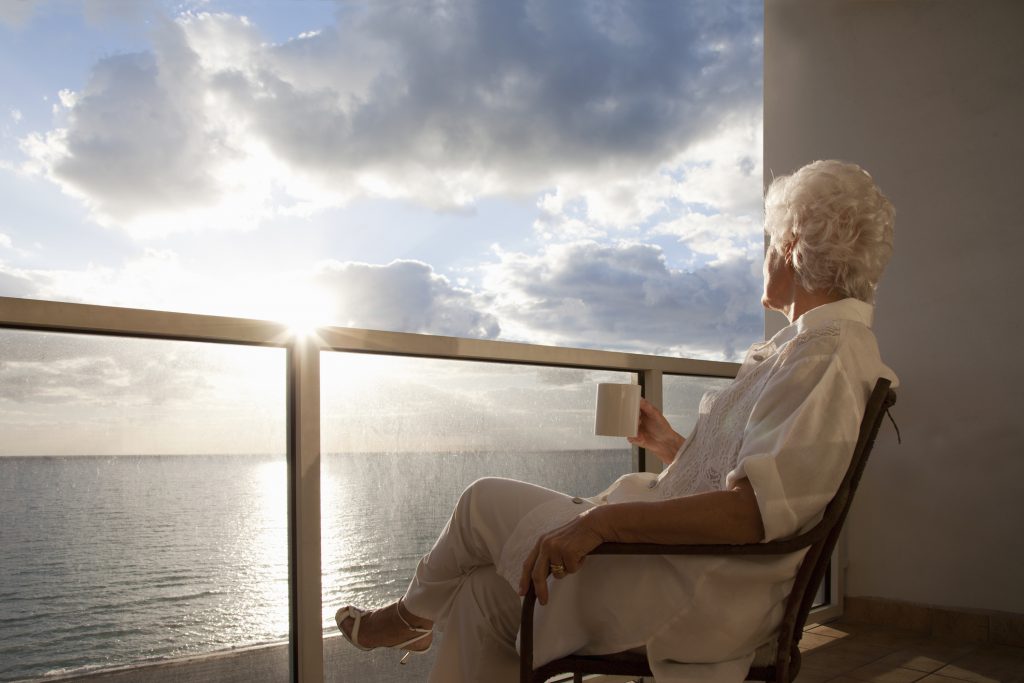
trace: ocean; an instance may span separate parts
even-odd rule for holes
[[[0,682],[72,674],[286,640],[288,636],[288,575],[286,465],[283,455],[134,456],[0,457]],[[333,612],[344,604],[378,607],[402,595],[419,556],[428,551],[464,487],[482,476],[507,476],[578,495],[594,495],[632,467],[629,450],[525,452],[521,453],[326,454],[322,459],[322,560],[325,633],[334,633]],[[411,680],[390,668],[374,680]]]

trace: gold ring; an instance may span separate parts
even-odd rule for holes
[[[551,563],[549,566],[551,572],[556,578],[561,576],[565,574],[566,572],[565,566],[561,564]]]

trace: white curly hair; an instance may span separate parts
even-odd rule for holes
[[[868,173],[855,164],[832,160],[813,162],[788,175],[775,178],[768,189],[765,199],[765,231],[769,238],[769,248],[783,254],[789,249],[797,283],[807,291],[831,292],[873,303],[878,282],[893,252],[894,209]]]

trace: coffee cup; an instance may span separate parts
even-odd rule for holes
[[[630,437],[636,436],[639,417],[639,408],[641,393],[639,384],[599,383],[597,387],[597,404],[595,416],[595,435],[607,436]]]

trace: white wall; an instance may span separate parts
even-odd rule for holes
[[[765,0],[765,178],[820,158],[840,158],[857,162],[869,170],[897,208],[896,253],[880,288],[875,327],[885,359],[903,380],[895,415],[904,436],[900,447],[890,426],[884,426],[848,523],[848,595],[881,597],[941,606],[1024,611],[1024,314],[1024,0]]]

